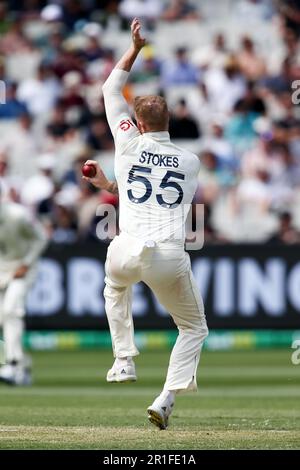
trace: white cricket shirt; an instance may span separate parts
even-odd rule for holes
[[[0,288],[4,288],[12,278],[16,270],[20,265],[24,264],[30,267],[33,265],[45,247],[47,242],[46,234],[40,224],[32,220],[27,211],[23,206],[13,203],[0,203]]]
[[[168,132],[149,132],[141,134],[132,121],[127,104],[122,94],[122,89],[127,80],[129,73],[120,69],[114,69],[103,86],[103,93],[107,118],[115,141],[115,174],[118,185],[120,204],[120,230],[145,241],[150,240],[157,242],[171,242],[180,245],[184,245],[185,235],[185,222],[194,195],[197,187],[197,177],[200,167],[199,158],[194,154],[172,143]]]

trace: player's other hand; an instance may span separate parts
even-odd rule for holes
[[[29,267],[26,265],[22,265],[15,271],[14,276],[15,279],[20,279],[24,277],[28,271]]]
[[[90,177],[82,176],[82,178],[90,183],[96,187],[100,189],[107,189],[109,182],[106,177],[97,161],[92,160],[88,160],[84,163],[87,165],[92,165],[94,166],[96,170],[96,174],[94,177]]]
[[[135,49],[138,50],[142,49],[144,47],[146,43],[146,39],[142,37],[140,33],[141,27],[140,21],[136,18],[134,18],[131,24],[131,28],[132,38],[133,44]]]

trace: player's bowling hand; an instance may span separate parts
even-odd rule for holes
[[[24,277],[28,271],[29,267],[26,265],[22,265],[15,271],[14,276],[15,279],[19,279]]]
[[[133,45],[134,45],[135,49],[139,50],[143,48],[145,46],[146,42],[145,38],[142,37],[140,33],[141,26],[140,21],[136,18],[134,18],[131,24],[131,29]]]
[[[81,177],[84,179],[95,186],[96,187],[100,189],[107,189],[109,185],[109,182],[106,177],[97,161],[91,160],[87,160],[84,165],[91,165],[95,168],[96,172],[96,173],[93,177],[83,176]]]

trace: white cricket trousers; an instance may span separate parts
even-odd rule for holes
[[[31,272],[29,275],[23,278],[17,279],[12,279],[4,289],[0,289],[0,328],[2,327],[3,332],[4,348],[5,362],[15,361],[22,361],[24,357],[22,342],[22,338],[24,329],[25,302],[28,289],[32,281]]]
[[[132,284],[142,281],[150,287],[159,301],[171,315],[179,330],[179,334],[171,354],[164,390],[172,390],[181,391],[197,389],[196,373],[204,340],[208,334],[203,302],[192,273],[189,255],[181,247],[171,243],[160,243],[151,248],[144,243],[122,231],[121,235],[115,237],[108,249],[105,268],[106,272],[104,295],[107,316],[111,333],[114,356],[119,357],[135,356],[139,354],[134,341],[134,330],[132,314]]]

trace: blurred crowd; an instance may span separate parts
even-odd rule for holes
[[[261,242],[266,243],[300,243],[300,0],[200,0],[106,0],[0,1],[0,180],[2,197],[23,203],[43,221],[52,240],[66,243],[94,238],[97,221],[96,210],[100,203],[110,203],[118,207],[118,197],[103,191],[96,190],[81,179],[81,166],[87,158],[98,159],[109,178],[113,178],[113,140],[105,118],[101,88],[120,54],[129,43],[129,23],[134,16],[141,17],[148,42],[136,64],[124,92],[129,104],[136,94],[158,93],[165,96],[170,106],[170,137],[199,155],[202,163],[198,188],[194,202],[205,205],[205,243]]]

